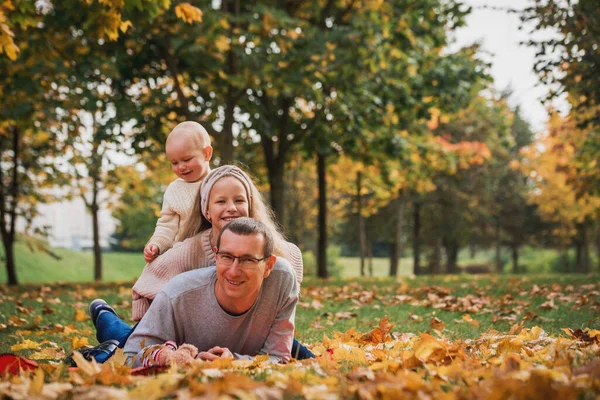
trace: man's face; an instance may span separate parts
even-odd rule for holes
[[[275,256],[271,255],[267,259],[253,263],[252,261],[266,257],[263,253],[264,239],[262,235],[238,235],[226,229],[221,237],[219,250],[215,247],[214,251],[219,253],[216,264],[217,280],[215,287],[215,294],[219,303],[224,310],[233,314],[241,314],[250,309],[256,300],[261,288],[264,278],[268,277],[276,260]],[[227,261],[233,262],[227,266]]]

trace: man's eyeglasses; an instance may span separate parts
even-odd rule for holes
[[[260,259],[252,257],[244,256],[235,256],[228,253],[218,252],[216,254],[217,261],[221,264],[225,266],[229,266],[233,264],[236,259],[238,259],[240,267],[246,269],[253,269],[257,268],[260,262],[270,257],[271,256],[266,256]]]

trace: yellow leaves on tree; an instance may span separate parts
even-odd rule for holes
[[[431,130],[436,130],[439,124],[439,118],[441,114],[440,110],[434,107],[433,107],[429,109],[430,117],[429,121],[427,123],[427,127]]]
[[[540,215],[545,220],[558,223],[557,227],[552,233],[567,243],[576,233],[576,226],[588,218],[596,218],[597,211],[600,207],[600,197],[586,191],[578,192],[577,187],[578,176],[579,172],[576,167],[576,156],[582,143],[590,132],[577,128],[577,122],[571,117],[562,117],[557,113],[553,113],[548,122],[547,131],[544,136],[522,150],[523,159],[520,165],[523,172],[529,176],[535,185],[535,190],[530,192],[529,202],[537,205]]]
[[[383,118],[384,125],[387,126],[393,126],[397,125],[399,121],[399,117],[397,113],[396,112],[394,105],[390,103],[386,104],[386,112]]]
[[[223,53],[229,50],[231,46],[230,47],[230,42],[228,37],[224,35],[220,35],[214,40],[213,44],[219,52]],[[219,74],[223,73],[219,70]]]
[[[378,167],[374,165],[366,165],[351,159],[350,157],[342,156],[337,162],[330,167],[330,171],[327,178],[329,187],[332,187],[332,196],[340,196],[335,198],[328,210],[336,219],[349,212],[356,213],[358,211],[356,202],[353,202],[357,195],[357,173],[361,172],[361,185],[362,207],[360,211],[362,216],[367,217],[376,213],[378,209],[386,205],[397,194],[398,186],[402,184],[402,176],[396,176],[392,183],[395,186],[390,187],[383,179],[383,175]]]
[[[121,13],[117,10],[111,9],[105,13],[102,19],[102,23],[103,29],[100,33],[101,37],[105,36],[109,38],[109,40],[113,41],[117,40],[120,31],[124,33],[129,29],[132,25],[130,21],[123,21]]]
[[[13,38],[14,34],[10,28],[5,22],[6,18],[1,9],[0,10],[0,54],[5,53],[12,61],[16,60],[19,49],[14,42]]]
[[[442,147],[443,151],[451,153],[458,157],[459,163],[458,163],[461,168],[467,168],[471,165],[480,165],[482,164],[491,157],[491,152],[486,144],[478,141],[463,141],[456,143],[452,143],[440,136],[436,136],[435,141]]]
[[[276,20],[270,12],[266,12],[263,17],[262,20],[262,35],[265,36],[269,34],[271,30],[275,28],[276,24]]]
[[[195,22],[202,22],[203,11],[189,3],[181,3],[175,7],[175,12],[177,17],[183,20],[188,24],[192,24]]]

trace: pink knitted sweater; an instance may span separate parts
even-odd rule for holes
[[[133,287],[132,292],[133,299],[132,308],[132,318],[135,322],[140,320],[148,309],[151,302],[169,280],[179,274],[193,269],[211,266],[216,264],[211,244],[211,235],[212,229],[208,229],[191,238],[174,244],[172,248],[145,266],[144,270]],[[303,281],[303,264],[301,251],[297,246],[289,242],[283,242],[281,254],[275,254],[288,260],[295,271],[298,284]]]

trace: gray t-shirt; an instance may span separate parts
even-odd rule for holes
[[[291,356],[291,348],[294,335],[294,321],[296,305],[298,300],[298,285],[292,268],[288,261],[279,257],[270,275],[265,278],[257,299],[253,306],[244,314],[235,316],[229,314],[221,308],[215,295],[216,267],[202,268],[183,273],[171,279],[157,296],[125,345],[124,352],[134,367],[141,366],[142,346],[151,346],[171,340],[178,345],[185,343],[193,344],[200,351],[206,351],[215,346],[226,347],[233,353],[236,358],[250,359],[259,354],[268,354],[272,362],[288,362]]]

